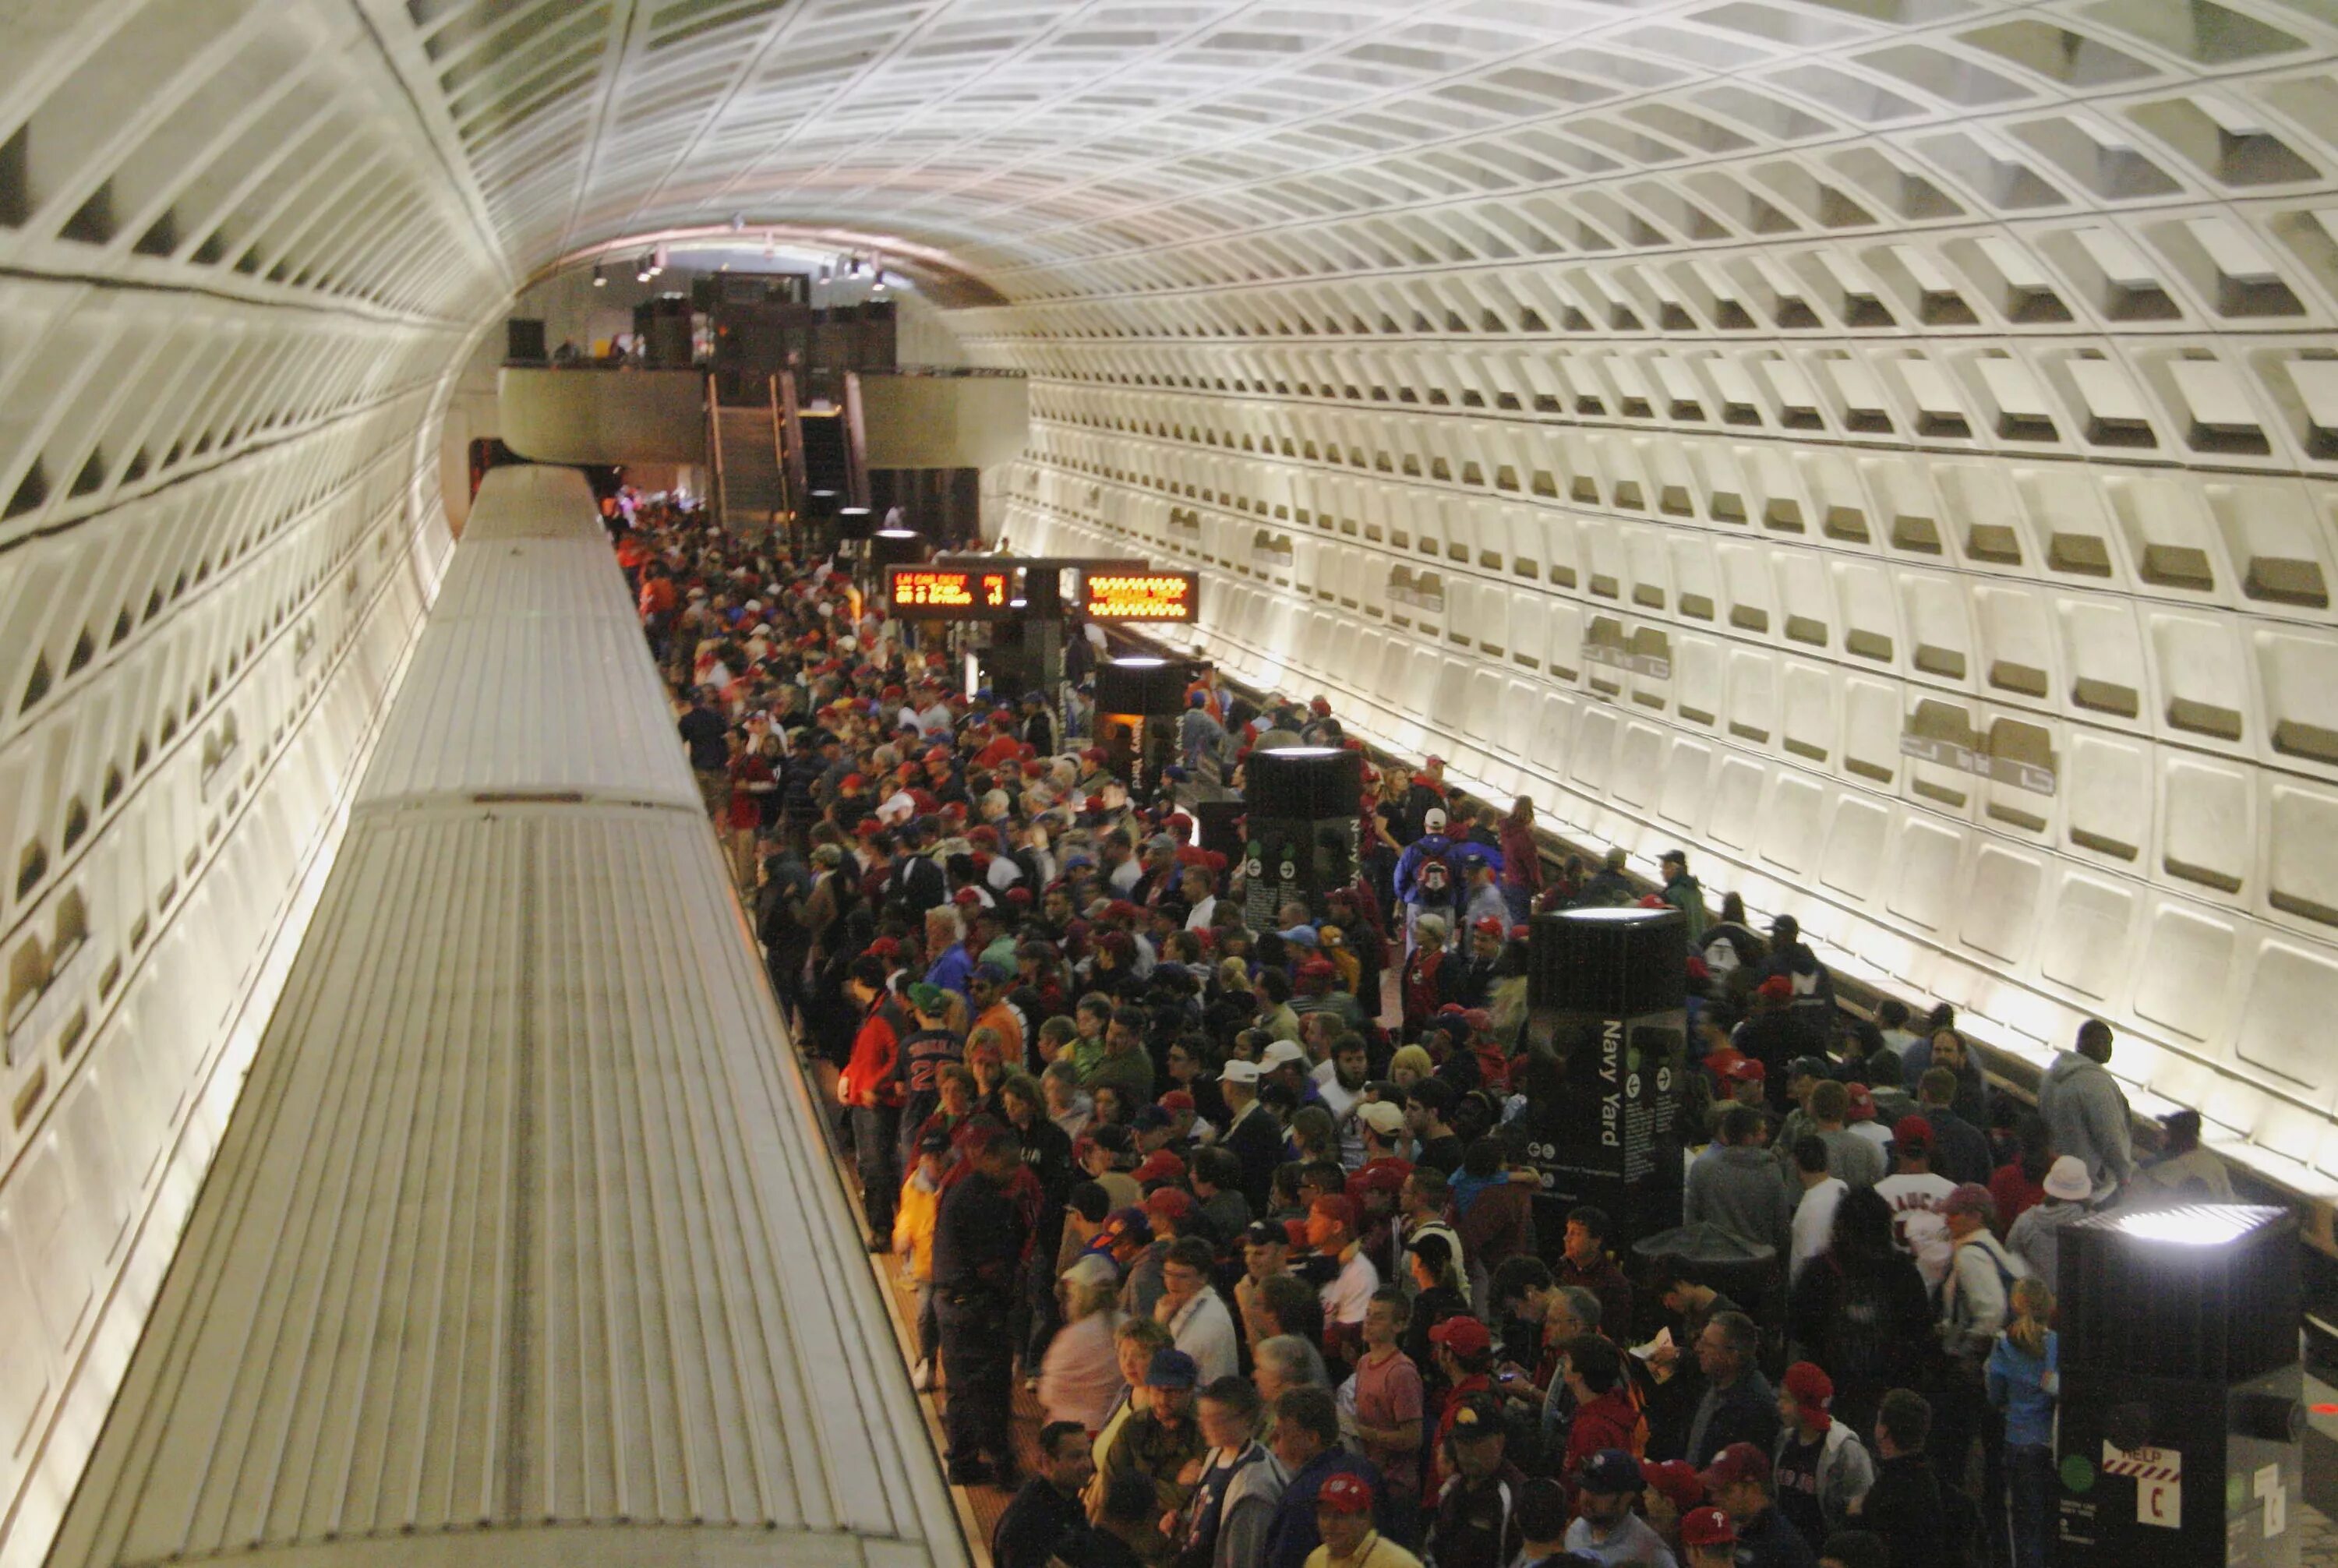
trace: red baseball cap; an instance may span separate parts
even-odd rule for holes
[[[1679,1523],[1680,1539],[1685,1547],[1697,1548],[1734,1544],[1738,1535],[1728,1515],[1717,1507],[1700,1507],[1682,1515]]]
[[[1800,1361],[1787,1367],[1782,1380],[1783,1389],[1805,1416],[1825,1416],[1834,1394],[1832,1379],[1825,1370],[1812,1361]]]
[[[1871,1092],[1865,1084],[1852,1083],[1846,1084],[1847,1101],[1847,1120],[1852,1122],[1871,1122],[1875,1119],[1877,1112]]]
[[[1503,920],[1490,916],[1480,917],[1472,923],[1472,933],[1507,937],[1508,926]]]
[[[1766,1081],[1766,1067],[1760,1060],[1740,1055],[1738,1060],[1729,1063],[1723,1074],[1734,1083],[1761,1083]]]
[[[1186,1168],[1183,1159],[1164,1149],[1156,1151],[1146,1157],[1131,1175],[1141,1186],[1151,1182],[1173,1181],[1184,1175]]]
[[[1311,1207],[1311,1213],[1319,1213],[1340,1223],[1351,1231],[1357,1227],[1359,1218],[1355,1203],[1342,1192],[1325,1194],[1315,1199]]]
[[[1645,1465],[1643,1474],[1646,1488],[1655,1490],[1669,1500],[1677,1511],[1684,1514],[1698,1507],[1704,1502],[1704,1489],[1696,1469],[1685,1460],[1675,1459]]]
[[[1343,1514],[1355,1514],[1370,1513],[1375,1497],[1370,1483],[1359,1475],[1341,1471],[1327,1477],[1317,1490],[1317,1507]]]
[[[1933,1142],[1933,1130],[1929,1121],[1919,1115],[1911,1114],[1901,1117],[1892,1129],[1893,1142],[1905,1151],[1928,1151]]]
[[[1726,1486],[1744,1482],[1751,1482],[1767,1485],[1772,1475],[1771,1460],[1761,1449],[1752,1443],[1739,1442],[1725,1446],[1702,1474],[1701,1478],[1709,1494],[1717,1494]]]
[[[1433,1344],[1443,1346],[1459,1356],[1482,1354],[1491,1348],[1491,1337],[1487,1326],[1474,1317],[1462,1315],[1449,1318],[1430,1328],[1429,1338]]]

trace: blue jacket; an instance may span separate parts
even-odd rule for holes
[[[967,995],[975,962],[963,943],[955,943],[933,962],[925,978],[927,983],[955,992],[962,996]]]
[[[2005,1442],[2008,1446],[2051,1447],[2058,1388],[2058,1334],[2048,1329],[2042,1357],[2027,1354],[2000,1334],[1986,1363],[1987,1388],[1991,1404],[2006,1415]]]
[[[1416,880],[1420,864],[1428,858],[1443,858],[1450,865],[1454,840],[1441,834],[1423,836],[1406,848],[1400,857],[1393,877],[1393,884],[1399,904],[1409,904],[1420,902]],[[1454,881],[1461,880],[1459,868],[1455,867]],[[1446,902],[1450,902],[1452,896],[1449,891]]]

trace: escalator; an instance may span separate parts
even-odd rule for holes
[[[856,505],[850,446],[845,416],[833,408],[803,412],[800,416],[807,495],[828,491],[837,496],[837,506]]]
[[[724,531],[760,538],[790,506],[779,446],[779,426],[775,407],[767,404],[724,405],[712,404],[712,444],[720,516]]]

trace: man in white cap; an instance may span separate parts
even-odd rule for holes
[[[1277,1039],[1269,1044],[1261,1054],[1258,1065],[1265,1081],[1283,1083],[1300,1097],[1302,1102],[1319,1096],[1313,1093],[1313,1083],[1307,1074],[1308,1060],[1304,1047],[1293,1040]]]
[[[1402,1156],[1406,1146],[1406,1122],[1402,1104],[1390,1101],[1374,1100],[1357,1106],[1356,1119],[1362,1140],[1364,1159],[1360,1169],[1368,1170],[1378,1164],[1396,1167],[1400,1174],[1410,1174],[1410,1165]]]
[[[1448,814],[1440,807],[1431,807],[1422,815],[1422,833],[1402,852],[1392,877],[1395,895],[1404,907],[1408,954],[1415,943],[1414,928],[1421,916],[1433,914],[1450,920],[1456,909],[1455,870],[1449,858],[1454,846],[1447,836]]]
[[[2028,1209],[2016,1218],[2007,1236],[2007,1247],[2029,1266],[2029,1271],[2058,1291],[2058,1234],[2061,1228],[2087,1215],[2094,1186],[2085,1160],[2066,1153],[2054,1160],[2042,1183],[2046,1200]]]
[[[1221,1071],[1219,1084],[1229,1111],[1229,1124],[1220,1142],[1242,1161],[1242,1189],[1254,1216],[1269,1212],[1274,1173],[1282,1160],[1282,1131],[1272,1113],[1258,1102],[1258,1089],[1264,1073],[1261,1063],[1237,1058],[1227,1062]]]

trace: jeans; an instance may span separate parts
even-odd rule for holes
[[[2042,1445],[2008,1446],[2004,1451],[2013,1568],[2047,1568],[2055,1528],[2058,1491],[2057,1475],[2051,1449]]]
[[[916,1287],[916,1322],[919,1359],[929,1362],[938,1354],[940,1339],[935,1290],[930,1281],[919,1281]]]
[[[900,1178],[895,1154],[898,1112],[890,1107],[852,1106],[851,1127],[864,1214],[874,1239],[889,1240]]]

